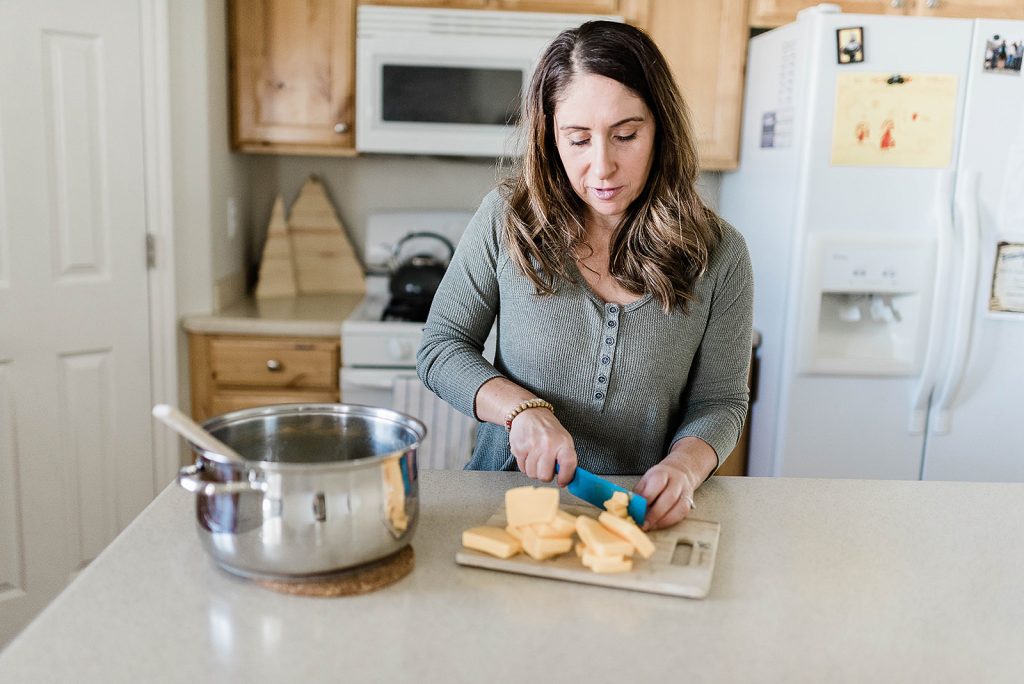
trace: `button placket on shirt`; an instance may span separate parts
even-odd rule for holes
[[[617,341],[621,307],[615,304],[606,304],[604,308],[603,331],[603,339],[598,355],[594,379],[592,399],[596,408],[602,409],[605,404],[614,354]]]

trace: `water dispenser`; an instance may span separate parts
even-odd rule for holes
[[[861,235],[812,234],[808,244],[801,329],[800,368],[805,373],[865,375],[912,375],[917,374],[926,341],[928,313],[930,309],[934,256],[934,241],[927,237],[895,236],[885,234]]]

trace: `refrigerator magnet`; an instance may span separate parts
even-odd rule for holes
[[[1024,37],[1010,38],[997,33],[985,40],[983,67],[984,72],[1016,75],[1020,76],[1022,60],[1024,60]]]
[[[1018,313],[1024,313],[1024,243],[1000,242],[997,246],[996,258],[989,307],[989,312]]]
[[[864,50],[863,27],[849,27],[847,28],[841,28],[836,30],[837,53],[837,60],[838,64],[844,64],[859,63],[864,61]]]

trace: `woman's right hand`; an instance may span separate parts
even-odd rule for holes
[[[555,475],[555,464],[558,463],[558,485],[563,487],[572,481],[577,462],[577,455],[572,437],[551,411],[545,408],[532,408],[519,413],[512,422],[509,437],[511,451],[516,460],[519,470],[531,478],[550,483]]]

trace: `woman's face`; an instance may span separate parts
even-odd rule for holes
[[[587,205],[589,222],[599,227],[614,228],[619,224],[627,208],[642,193],[651,167],[656,126],[651,113],[643,100],[617,81],[603,76],[583,73],[575,76],[555,108],[554,119],[556,146],[565,171],[575,191]]]

